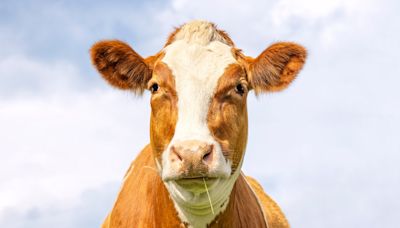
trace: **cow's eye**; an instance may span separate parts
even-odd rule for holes
[[[151,93],[154,93],[158,91],[159,87],[160,86],[156,83],[155,83],[151,85],[150,89]]]
[[[244,86],[245,85],[239,84],[235,87],[236,94],[237,93],[242,96],[245,92],[246,90]]]

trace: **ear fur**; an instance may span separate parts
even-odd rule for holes
[[[131,89],[138,93],[142,93],[146,88],[147,82],[151,79],[152,71],[143,58],[138,54],[127,44],[121,41],[115,40],[109,40],[107,41],[101,41],[94,44],[90,50],[92,62],[104,79],[108,81],[111,85],[121,89]]]
[[[280,42],[272,45],[265,50],[256,58],[250,61],[249,68],[249,79],[252,87],[256,93],[272,91],[280,91],[286,88],[295,78],[304,65],[307,54],[307,52],[305,48],[297,44],[289,42]]]

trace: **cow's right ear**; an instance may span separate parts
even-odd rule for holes
[[[146,89],[147,83],[150,79],[152,75],[152,71],[143,58],[138,54],[127,44],[121,41],[115,40],[111,40],[107,41],[101,41],[94,44],[90,50],[92,62],[104,79],[106,79],[111,85],[121,89],[130,89],[138,93],[142,93]]]

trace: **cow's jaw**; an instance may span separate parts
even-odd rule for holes
[[[228,203],[231,191],[240,172],[240,165],[232,175],[231,162],[225,158],[220,145],[213,137],[208,127],[207,116],[211,100],[217,86],[219,79],[223,74],[227,66],[237,62],[232,53],[232,47],[221,41],[214,28],[202,29],[202,34],[196,34],[196,26],[211,26],[207,24],[199,24],[184,28],[176,35],[177,39],[164,49],[165,56],[162,60],[171,70],[175,78],[175,83],[178,100],[178,117],[174,135],[169,145],[162,155],[160,167],[161,175],[170,194],[181,220],[193,227],[205,227],[213,221],[217,215],[224,211]],[[179,167],[175,167],[168,158],[171,146],[176,142],[185,140],[197,140],[214,145],[216,161],[210,169],[208,175],[217,178],[209,182],[209,198],[204,186],[191,189],[183,187],[174,180],[179,174]],[[210,200],[212,205],[211,209]]]
[[[228,178],[222,179],[217,179],[215,183],[215,187],[209,190],[209,197],[205,190],[200,193],[191,192],[183,188],[174,181],[170,181],[164,182],[174,203],[175,208],[177,211],[181,221],[189,225],[189,227],[202,228],[206,227],[220,214],[224,212],[229,202],[231,192],[236,181],[240,173],[240,167]]]

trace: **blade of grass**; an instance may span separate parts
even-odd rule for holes
[[[214,215],[214,211],[210,195],[208,189],[204,176],[203,178],[203,182],[205,187],[205,191],[206,190],[209,201],[212,214]]]

